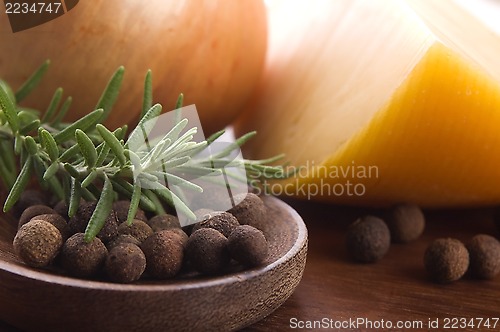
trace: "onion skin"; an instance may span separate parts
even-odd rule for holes
[[[196,104],[205,134],[220,130],[235,118],[251,94],[262,72],[267,44],[267,27],[265,7],[261,0],[240,0],[236,1],[218,0],[153,0],[149,1],[123,0],[94,0],[79,2],[78,6],[59,18],[37,27],[11,34],[7,19],[0,19],[0,32],[2,45],[8,45],[0,55],[0,77],[17,89],[32,72],[47,59],[51,59],[51,66],[42,84],[24,101],[23,105],[45,110],[55,89],[60,86],[64,88],[65,96],[73,96],[73,105],[65,120],[74,120],[93,110],[112,73],[121,65],[125,66],[126,72],[118,101],[106,122],[111,128],[135,123],[141,110],[144,78],[148,68],[153,72],[153,100],[162,104],[167,111],[173,109],[178,95],[182,92],[185,96],[184,105]]]

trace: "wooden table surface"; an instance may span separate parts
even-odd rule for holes
[[[358,264],[351,261],[345,248],[345,237],[347,225],[358,216],[367,213],[379,214],[382,212],[333,206],[324,204],[288,201],[304,219],[309,231],[309,247],[306,269],[302,280],[295,292],[279,309],[263,320],[250,327],[246,331],[279,331],[288,329],[292,318],[303,321],[331,319],[339,322],[360,319],[371,320],[372,324],[383,321],[391,321],[394,331],[398,321],[408,324],[424,324],[423,329],[429,329],[429,318],[434,325],[438,318],[439,330],[443,330],[447,321],[451,328],[454,322],[458,328],[464,321],[471,324],[464,328],[456,329],[461,331],[500,330],[500,321],[493,327],[500,314],[500,276],[490,281],[480,281],[466,277],[452,284],[444,285],[435,284],[429,279],[423,266],[423,255],[426,248],[433,239],[440,237],[454,237],[466,242],[474,235],[480,233],[499,235],[492,222],[492,211],[487,209],[454,211],[426,211],[428,222],[423,236],[416,241],[409,244],[393,244],[388,253],[381,261],[373,264]],[[490,318],[490,330],[485,326],[478,328],[480,318]],[[368,323],[356,327],[362,330],[367,327]]]
[[[426,230],[423,236],[415,242],[403,245],[392,245],[387,255],[376,264],[358,264],[351,261],[344,246],[347,225],[358,216],[367,213],[378,214],[382,211],[331,206],[326,204],[294,201],[288,201],[304,219],[309,231],[309,249],[306,269],[302,280],[295,292],[282,306],[268,317],[248,328],[244,331],[281,331],[290,329],[290,322],[299,321],[330,320],[347,323],[351,320],[363,319],[370,320],[372,324],[392,323],[394,331],[398,321],[408,324],[424,324],[423,328],[427,330],[430,318],[434,325],[439,318],[439,330],[443,330],[447,320],[451,328],[453,323],[462,324],[464,321],[453,321],[454,318],[467,318],[467,324],[473,322],[475,326],[469,325],[456,331],[500,330],[500,321],[493,330],[494,318],[500,317],[500,277],[490,281],[478,281],[467,277],[457,282],[447,285],[439,285],[430,281],[423,267],[422,259],[426,246],[434,239],[440,237],[453,237],[466,241],[479,232],[499,236],[492,222],[490,210],[437,211],[425,211],[428,221]],[[479,318],[489,318],[490,328],[478,328]],[[19,331],[0,322],[0,331],[12,332]],[[359,330],[364,330],[369,322],[355,327]]]

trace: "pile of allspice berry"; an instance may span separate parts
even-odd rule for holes
[[[260,197],[251,193],[234,199],[241,202],[227,212],[212,211],[207,209],[195,211],[199,221],[193,225],[181,227],[178,218],[172,214],[157,215],[150,218],[140,208],[130,226],[126,222],[130,202],[126,200],[115,201],[104,226],[95,239],[90,242],[84,241],[84,231],[97,203],[82,201],[75,216],[69,218],[67,214],[68,206],[62,201],[51,207],[47,202],[46,195],[36,190],[28,190],[23,193],[14,210],[19,220],[17,233],[13,241],[14,251],[27,265],[38,268],[61,269],[70,276],[123,283],[131,283],[141,279],[171,279],[183,272],[190,273],[194,271],[204,275],[216,275],[244,268],[258,266],[265,263],[268,256],[268,243],[259,226],[266,220],[266,207]]]
[[[467,272],[472,278],[483,279],[492,279],[500,273],[500,243],[495,237],[485,234],[476,234],[465,244],[457,239],[451,238],[439,238],[430,243],[424,253],[423,264],[430,277],[437,283],[448,283],[461,279]],[[373,263],[383,258],[390,248],[391,243],[409,243],[419,238],[425,230],[425,215],[417,205],[411,204],[399,204],[390,209],[384,218],[368,215],[358,219],[350,225],[347,233],[346,242],[347,249],[353,260],[362,263]],[[496,223],[500,231],[500,222]]]

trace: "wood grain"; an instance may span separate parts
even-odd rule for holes
[[[52,270],[43,271],[26,267],[12,252],[12,240],[16,227],[4,216],[0,226],[0,317],[5,323],[26,331],[203,331],[210,330],[219,331],[232,330],[247,326],[270,314],[290,296],[301,279],[305,264],[307,248],[307,231],[300,217],[284,203],[274,198],[266,198],[269,222],[264,225],[263,231],[269,243],[270,255],[265,266],[243,271],[239,270],[226,275],[213,277],[194,276],[189,274],[167,281],[146,280],[136,284],[127,285],[115,284],[98,280],[84,280],[68,277]]]
[[[326,317],[336,320],[355,319],[359,317],[372,320],[411,321],[421,321],[427,325],[429,319],[439,318],[442,331],[444,319],[456,317],[474,318],[478,317],[487,318],[500,317],[500,276],[490,281],[473,280],[469,276],[452,284],[444,285],[435,284],[429,278],[423,267],[423,254],[428,244],[434,239],[440,237],[454,237],[466,242],[474,235],[480,233],[499,235],[492,222],[492,211],[488,209],[443,211],[425,211],[428,221],[426,230],[423,236],[415,242],[404,245],[392,245],[388,254],[379,263],[364,265],[351,262],[344,246],[347,225],[357,217],[366,213],[382,214],[382,211],[340,207],[316,203],[290,201],[289,203],[303,216],[309,231],[309,244],[308,261],[302,282],[287,302],[270,316],[250,327],[245,331],[275,331],[289,328],[290,319],[294,317],[301,320],[318,320]],[[494,329],[466,327],[460,331],[500,330],[500,321]]]

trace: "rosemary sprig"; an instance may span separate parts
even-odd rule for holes
[[[178,97],[172,126],[164,136],[149,140],[149,135],[162,112],[161,104],[153,104],[151,70],[146,73],[141,116],[137,125],[127,137],[125,126],[112,131],[101,123],[109,114],[118,96],[125,70],[121,66],[113,75],[96,105],[96,110],[72,123],[63,123],[64,115],[69,111],[72,100],[69,96],[61,106],[64,91],[59,87],[41,119],[38,111],[24,108],[18,104],[35,88],[48,68],[50,62],[46,61],[14,95],[8,84],[0,80],[0,151],[3,161],[0,165],[0,179],[10,191],[2,210],[7,211],[12,208],[34,174],[42,187],[49,189],[59,198],[64,198],[69,206],[68,215],[73,216],[78,209],[81,199],[98,201],[96,208],[89,221],[85,233],[85,240],[91,241],[102,228],[109,213],[113,202],[119,194],[131,199],[127,222],[131,223],[139,207],[158,214],[165,213],[163,203],[173,206],[188,218],[196,218],[185,201],[183,193],[174,193],[168,184],[194,192],[202,192],[203,188],[190,180],[200,176],[224,174],[235,179],[241,178],[238,174],[232,174],[230,168],[236,166],[245,169],[249,175],[247,181],[249,186],[258,186],[261,179],[290,177],[283,166],[267,166],[283,156],[258,161],[246,160],[234,160],[230,157],[242,145],[254,136],[255,132],[246,134],[214,155],[204,156],[205,149],[225,133],[221,130],[200,143],[193,140],[198,128],[189,126],[188,120],[182,118],[183,94]],[[18,172],[16,160],[20,162]]]

